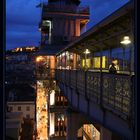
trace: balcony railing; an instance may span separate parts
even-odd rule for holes
[[[89,7],[87,6],[80,7],[72,6],[58,5],[48,5],[44,4],[44,9],[43,13],[45,14],[45,12],[62,12],[69,13],[84,14],[89,14]]]
[[[100,105],[102,107],[116,114],[125,120],[132,119],[132,117],[133,111],[132,113],[134,103],[133,98],[133,88],[134,84],[132,81],[134,77],[124,74],[112,74],[105,72],[94,72],[90,71],[74,70],[56,70],[56,77],[57,81],[62,83],[74,89],[80,94],[84,95],[86,99],[87,99],[95,103]]]

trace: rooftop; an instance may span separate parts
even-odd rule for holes
[[[61,50],[65,48],[65,45],[45,45],[47,46],[43,47],[45,49],[40,49],[39,51],[34,54],[36,55],[54,55],[60,51]]]
[[[27,84],[14,84],[12,85],[6,85],[6,93],[7,101],[34,101],[35,99],[35,90],[34,88]]]

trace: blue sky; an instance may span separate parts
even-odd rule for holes
[[[40,33],[38,30],[38,24],[40,20],[41,10],[40,8],[36,8],[36,4],[37,6],[39,4],[41,0],[11,0],[6,0],[6,49],[10,49],[22,46],[31,45],[35,45],[36,47],[39,43],[40,39]],[[81,0],[81,5],[89,5],[90,7],[90,21],[88,24],[87,29],[91,28],[93,26],[106,17],[129,1],[130,0]],[[42,0],[43,1],[45,2],[45,0]]]

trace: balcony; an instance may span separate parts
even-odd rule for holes
[[[131,139],[133,136],[132,131],[134,123],[134,103],[134,78],[136,77],[125,74],[113,74],[106,72],[97,72],[90,70],[87,71],[83,70],[66,70],[62,69],[60,70],[56,70],[56,80],[61,90],[67,98],[70,104],[74,109],[79,111],[83,113],[88,117],[89,117],[91,121],[96,122],[97,122],[107,128],[119,134],[124,137],[129,138]]]
[[[105,72],[97,72],[78,70],[57,70],[56,73],[56,78],[58,82],[70,87],[71,88],[75,90],[76,90],[77,94],[83,95],[88,100],[90,100],[101,107],[110,111],[121,118],[126,121],[134,119],[132,117],[134,112],[132,112],[134,103],[133,98],[133,93],[134,83],[131,81],[135,78],[129,75],[123,74],[112,74]]]
[[[44,9],[43,14],[45,14],[47,12],[63,12],[67,13],[80,14],[84,14],[89,15],[89,7],[87,6],[80,7],[72,6],[58,5],[50,5],[44,4],[44,8],[43,11]]]

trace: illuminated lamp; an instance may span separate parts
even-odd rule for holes
[[[123,40],[119,43],[122,43],[120,44],[127,45],[131,43],[131,41],[129,37],[130,36],[124,36]]]
[[[85,54],[89,54],[90,52],[87,48],[84,52]]]

